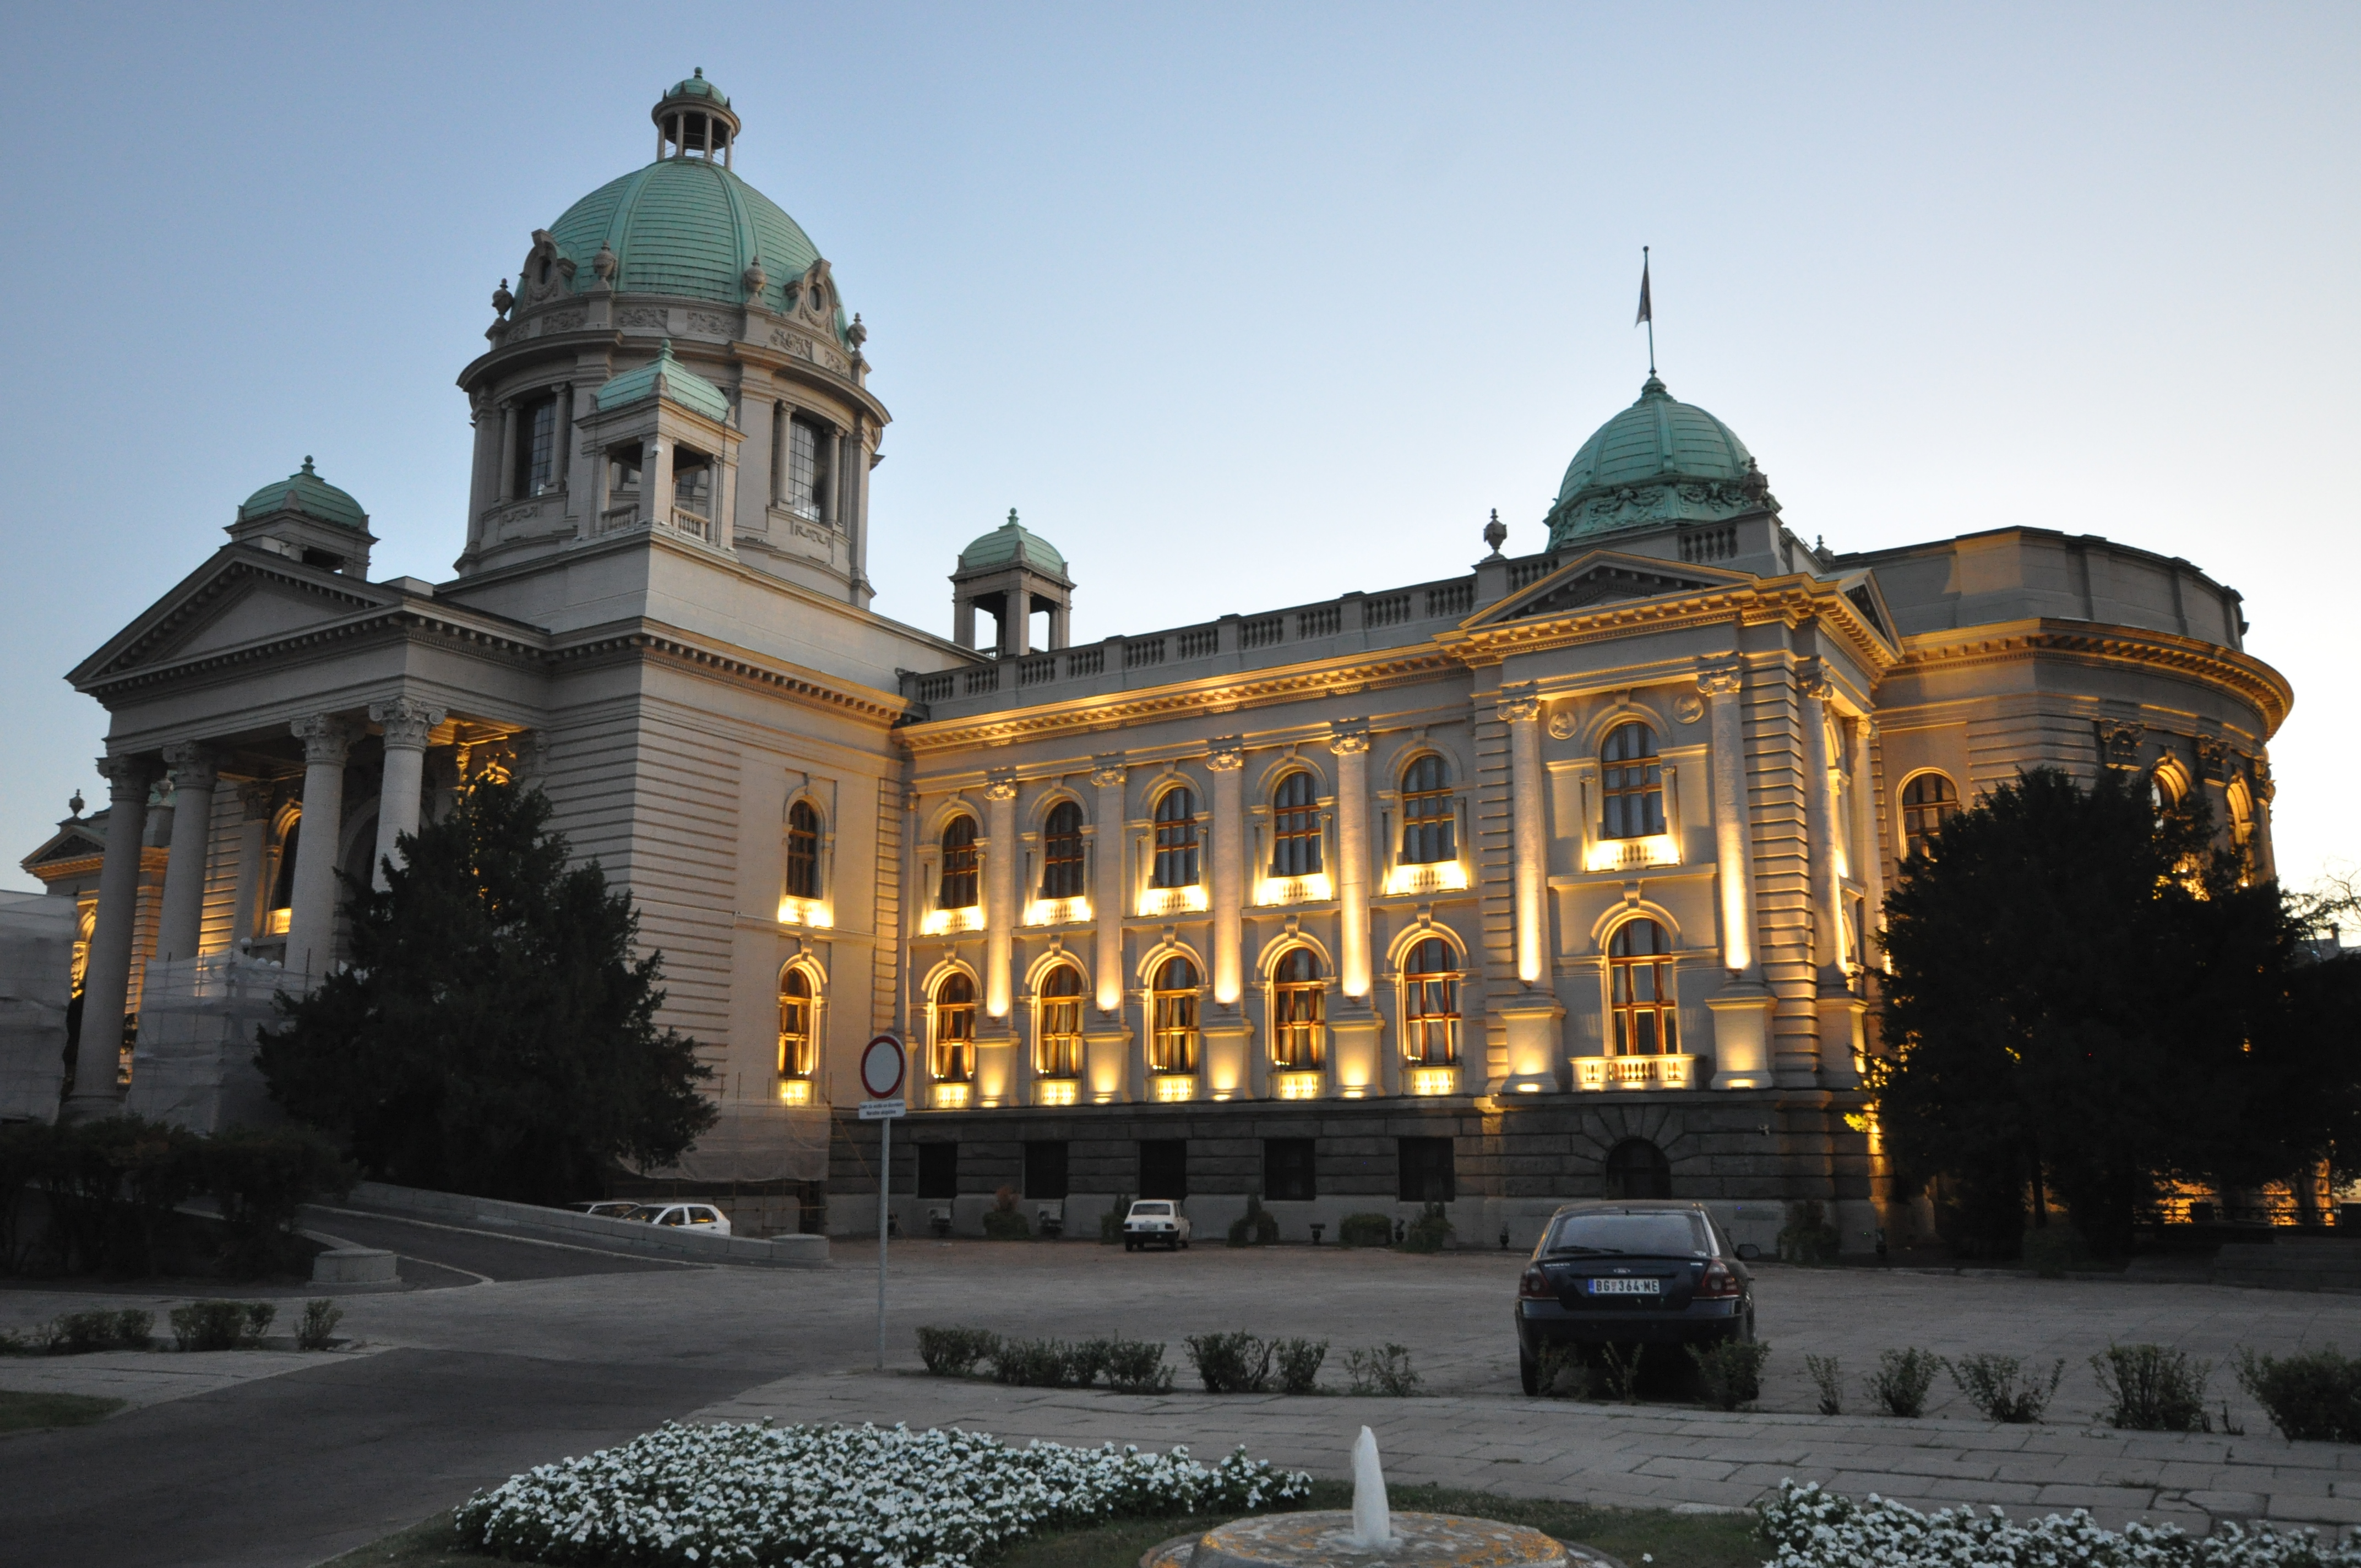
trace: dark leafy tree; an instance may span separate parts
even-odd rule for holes
[[[2061,772],[2039,769],[1999,788],[1942,825],[1925,855],[1907,861],[1886,905],[1891,974],[1884,980],[1881,1025],[1887,1050],[1870,1076],[1888,1145],[1905,1176],[1941,1179],[1959,1241],[1972,1249],[2010,1250],[2024,1221],[2044,1225],[2059,1200],[2098,1250],[2119,1255],[2159,1179],[2180,1176],[2244,1185],[2287,1178],[2347,1146],[2361,1125],[2361,1067],[2351,1050],[2351,1025],[2322,1026],[2356,995],[2349,961],[2310,962],[2306,913],[2271,883],[2246,882],[2235,853],[2215,845],[2202,801],[2159,809],[2143,779],[2109,773],[2087,790]]]
[[[280,1001],[285,1025],[262,1036],[259,1063],[275,1096],[294,1115],[338,1135],[370,1175],[404,1184],[527,1201],[565,1201],[593,1190],[610,1164],[661,1165],[673,1161],[716,1116],[698,1087],[711,1074],[697,1061],[693,1040],[655,1025],[661,954],[636,957],[637,917],[627,894],[611,891],[596,861],[569,868],[566,839],[547,830],[550,805],[542,794],[490,779],[469,787],[449,816],[401,840],[405,864],[390,868],[384,892],[347,882],[352,963],[305,997]]]

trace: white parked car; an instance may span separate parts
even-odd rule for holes
[[[1166,1200],[1141,1200],[1133,1201],[1123,1224],[1125,1250],[1137,1250],[1155,1243],[1174,1250],[1189,1246],[1192,1224],[1176,1201]]]
[[[591,1201],[578,1202],[569,1205],[571,1209],[590,1216],[621,1219],[629,1218],[641,1205],[635,1201]]]
[[[682,1227],[724,1235],[731,1234],[730,1222],[718,1208],[710,1203],[640,1204],[627,1218],[656,1225]]]

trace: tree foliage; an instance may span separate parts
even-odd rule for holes
[[[2143,779],[2109,773],[2090,788],[2048,769],[2026,773],[1942,824],[1926,854],[1905,861],[1888,903],[1882,1030],[1888,1052],[1872,1065],[1871,1084],[1888,1146],[1905,1175],[1943,1177],[1960,1241],[2004,1250],[2013,1245],[2029,1201],[2037,1224],[2058,1199],[2098,1249],[2114,1255],[2127,1248],[2134,1217],[2165,1177],[2251,1186],[2286,1178],[2352,1144],[2361,1122],[2361,1066],[2351,1052],[2353,1007],[2361,1001],[2361,959],[2310,960],[2311,913],[2270,883],[2246,883],[2236,852],[2215,844],[2200,791],[2189,805],[2158,809]]]
[[[489,779],[469,787],[448,817],[400,839],[405,864],[390,867],[384,892],[347,882],[352,961],[306,997],[280,999],[285,1025],[263,1036],[259,1062],[275,1097],[295,1115],[340,1135],[372,1176],[410,1185],[534,1201],[564,1201],[594,1190],[609,1164],[666,1165],[714,1121],[692,1039],[655,1026],[661,954],[636,957],[637,917],[627,894],[610,891],[596,861],[569,869],[566,839],[546,829],[551,806],[544,795]]]

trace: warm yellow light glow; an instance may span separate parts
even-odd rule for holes
[[[812,1102],[812,1085],[809,1080],[789,1080],[779,1082],[779,1097],[782,1103],[792,1105],[809,1105]]]
[[[967,1108],[970,1102],[971,1086],[964,1083],[940,1083],[933,1087],[931,1103],[934,1109],[959,1110]]]
[[[1538,1083],[1527,1082],[1518,1085],[1519,1091],[1522,1093],[1538,1093],[1541,1087]]]
[[[1679,864],[1680,859],[1678,842],[1671,833],[1633,839],[1603,839],[1589,848],[1585,870],[1595,872]]]
[[[1193,1098],[1196,1085],[1193,1078],[1186,1076],[1159,1076],[1154,1079],[1154,1096],[1157,1101],[1164,1102],[1186,1102]]]
[[[1357,1100],[1367,1096],[1367,1089],[1366,1085],[1346,1085],[1341,1091],[1342,1097],[1348,1100]]]
[[[825,901],[799,899],[783,896],[780,900],[776,917],[779,923],[826,928],[832,927],[832,908]]]
[[[1093,916],[1089,898],[1078,895],[1068,899],[1036,899],[1027,904],[1023,922],[1027,926],[1043,926],[1090,922]]]
[[[1043,1080],[1037,1082],[1037,1103],[1046,1106],[1071,1106],[1078,1102],[1078,1085],[1073,1080]]]
[[[1695,1057],[1686,1055],[1665,1055],[1662,1056],[1585,1057],[1573,1058],[1576,1090],[1598,1091],[1619,1088],[1643,1089],[1654,1087],[1682,1089],[1696,1087]]]
[[[1272,1082],[1275,1098],[1284,1100],[1306,1100],[1319,1098],[1322,1087],[1321,1074],[1315,1072],[1274,1073]]]
[[[1448,1095],[1456,1092],[1458,1069],[1452,1067],[1413,1069],[1411,1073],[1411,1089],[1414,1095]]]
[[[1456,860],[1425,863],[1397,864],[1388,874],[1384,891],[1389,896],[1465,890],[1468,884],[1466,867]]]
[[[982,929],[984,925],[982,905],[961,907],[928,911],[922,920],[922,934],[931,936]]]
[[[276,936],[284,936],[289,933],[291,916],[291,908],[279,908],[269,911],[266,921],[266,935]]]
[[[1138,913],[1141,917],[1157,917],[1183,913],[1202,913],[1210,908],[1208,891],[1202,883],[1176,888],[1148,888],[1141,896]]]
[[[1325,872],[1295,878],[1260,878],[1257,883],[1254,902],[1259,906],[1289,904],[1328,901],[1334,896],[1331,879]]]

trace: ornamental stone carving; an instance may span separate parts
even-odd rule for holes
[[[1332,721],[1331,751],[1340,755],[1367,752],[1370,745],[1368,721],[1365,717]]]
[[[390,749],[423,750],[431,731],[445,720],[445,709],[412,697],[398,697],[371,704],[368,709],[370,719],[382,727],[384,744]]]
[[[2199,736],[2194,738],[2194,747],[2200,773],[2203,778],[2216,782],[2228,782],[2232,770],[2231,753],[2226,744],[2214,737]]]
[[[2138,766],[2141,742],[2147,726],[2136,722],[2099,718],[2095,723],[2102,761],[2108,766],[2118,768],[2135,768]]]
[[[212,748],[197,742],[181,742],[164,747],[162,756],[171,774],[175,789],[210,790],[217,779],[218,760]]]
[[[111,800],[120,803],[127,801],[144,803],[154,780],[155,769],[146,759],[127,756],[101,756],[93,761],[96,772],[109,782]]]
[[[993,801],[1007,801],[1015,799],[1019,789],[1013,771],[995,771],[988,775],[983,793],[986,798]]]
[[[314,714],[293,721],[290,726],[291,733],[303,743],[306,765],[341,764],[346,760],[352,737],[350,728],[341,717],[331,714]]]
[[[1733,659],[1701,664],[1697,677],[1697,690],[1706,696],[1735,696],[1743,687],[1744,664],[1741,660]]]
[[[1125,784],[1127,778],[1127,769],[1119,754],[1097,756],[1093,760],[1093,768],[1090,777],[1093,785],[1101,788],[1116,787]]]
[[[1218,773],[1240,770],[1244,764],[1244,749],[1242,737],[1214,737],[1210,742],[1206,765],[1211,771]]]
[[[1541,713],[1542,704],[1536,688],[1531,682],[1518,686],[1502,686],[1496,699],[1496,713],[1500,722],[1512,724],[1535,720]]]
[[[1562,706],[1552,711],[1547,725],[1547,731],[1553,739],[1560,740],[1571,740],[1576,730],[1575,716],[1570,708]]]
[[[1698,695],[1685,693],[1675,698],[1674,706],[1675,718],[1685,726],[1697,723],[1703,717],[1706,706]]]
[[[280,800],[280,791],[277,781],[252,781],[240,785],[237,792],[243,820],[249,822],[267,820],[275,811]]]

